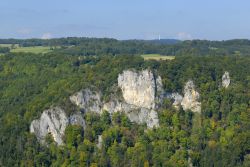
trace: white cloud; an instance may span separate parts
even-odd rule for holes
[[[52,38],[52,34],[50,33],[44,33],[41,38],[44,39],[48,39]]]
[[[191,40],[192,39],[192,35],[188,33],[184,32],[180,32],[177,34],[177,38],[181,40]]]

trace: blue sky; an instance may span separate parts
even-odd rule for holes
[[[161,38],[191,39],[224,40],[238,38],[246,38],[250,39],[250,0],[148,0],[1,0],[0,7],[0,38],[49,38],[75,36],[98,37],[110,37],[120,39],[154,39],[161,35]]]

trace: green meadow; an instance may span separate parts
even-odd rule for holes
[[[169,56],[157,54],[142,54],[144,55],[140,55],[145,59],[143,60],[171,60],[175,59],[175,56]]]
[[[0,44],[0,47],[7,47],[11,48],[13,44]],[[14,47],[19,47],[19,45],[18,44],[14,44]]]
[[[50,47],[51,48],[52,47],[46,46],[33,46],[35,47],[31,46],[33,47],[18,47],[14,49],[11,50],[11,52],[16,52],[14,53],[19,52],[24,52],[28,53],[26,52],[35,53],[47,53],[51,51]]]

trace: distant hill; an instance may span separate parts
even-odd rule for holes
[[[146,40],[139,40],[133,39],[135,40],[123,40],[121,41],[128,42],[140,42],[144,43],[157,44],[165,44],[163,45],[177,44],[182,42],[181,40],[173,39],[162,39],[158,40],[160,39]]]
[[[174,44],[181,43],[181,41],[176,39],[162,39],[158,40],[160,39],[156,39],[154,40],[148,40],[149,42],[159,44]]]
[[[190,40],[182,41],[174,39],[148,40],[118,40],[110,38],[89,38],[83,37],[79,38],[75,37],[69,37],[67,38],[58,38],[45,40],[41,39],[0,39],[0,44],[10,45],[11,44],[17,44],[21,47],[40,46],[50,47],[54,47],[61,46],[56,51],[73,55],[81,55],[85,56],[94,55],[133,55],[152,54],[156,54],[176,56],[189,55],[198,56],[213,55],[211,56],[220,55],[220,56],[227,55],[235,55],[250,56],[250,40],[246,39],[238,39],[222,41],[196,40]]]

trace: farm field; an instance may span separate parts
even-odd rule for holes
[[[144,59],[145,60],[171,60],[175,59],[175,56],[168,56],[157,54],[143,54],[145,55],[141,55]]]
[[[16,52],[14,53],[19,52],[24,52],[39,53],[47,53],[51,51],[50,48],[51,47],[45,46],[37,46],[33,47],[19,47],[11,50],[11,52]]]
[[[0,44],[0,47],[7,47],[11,48],[12,44]],[[19,47],[19,45],[18,44],[14,44],[14,47]]]

